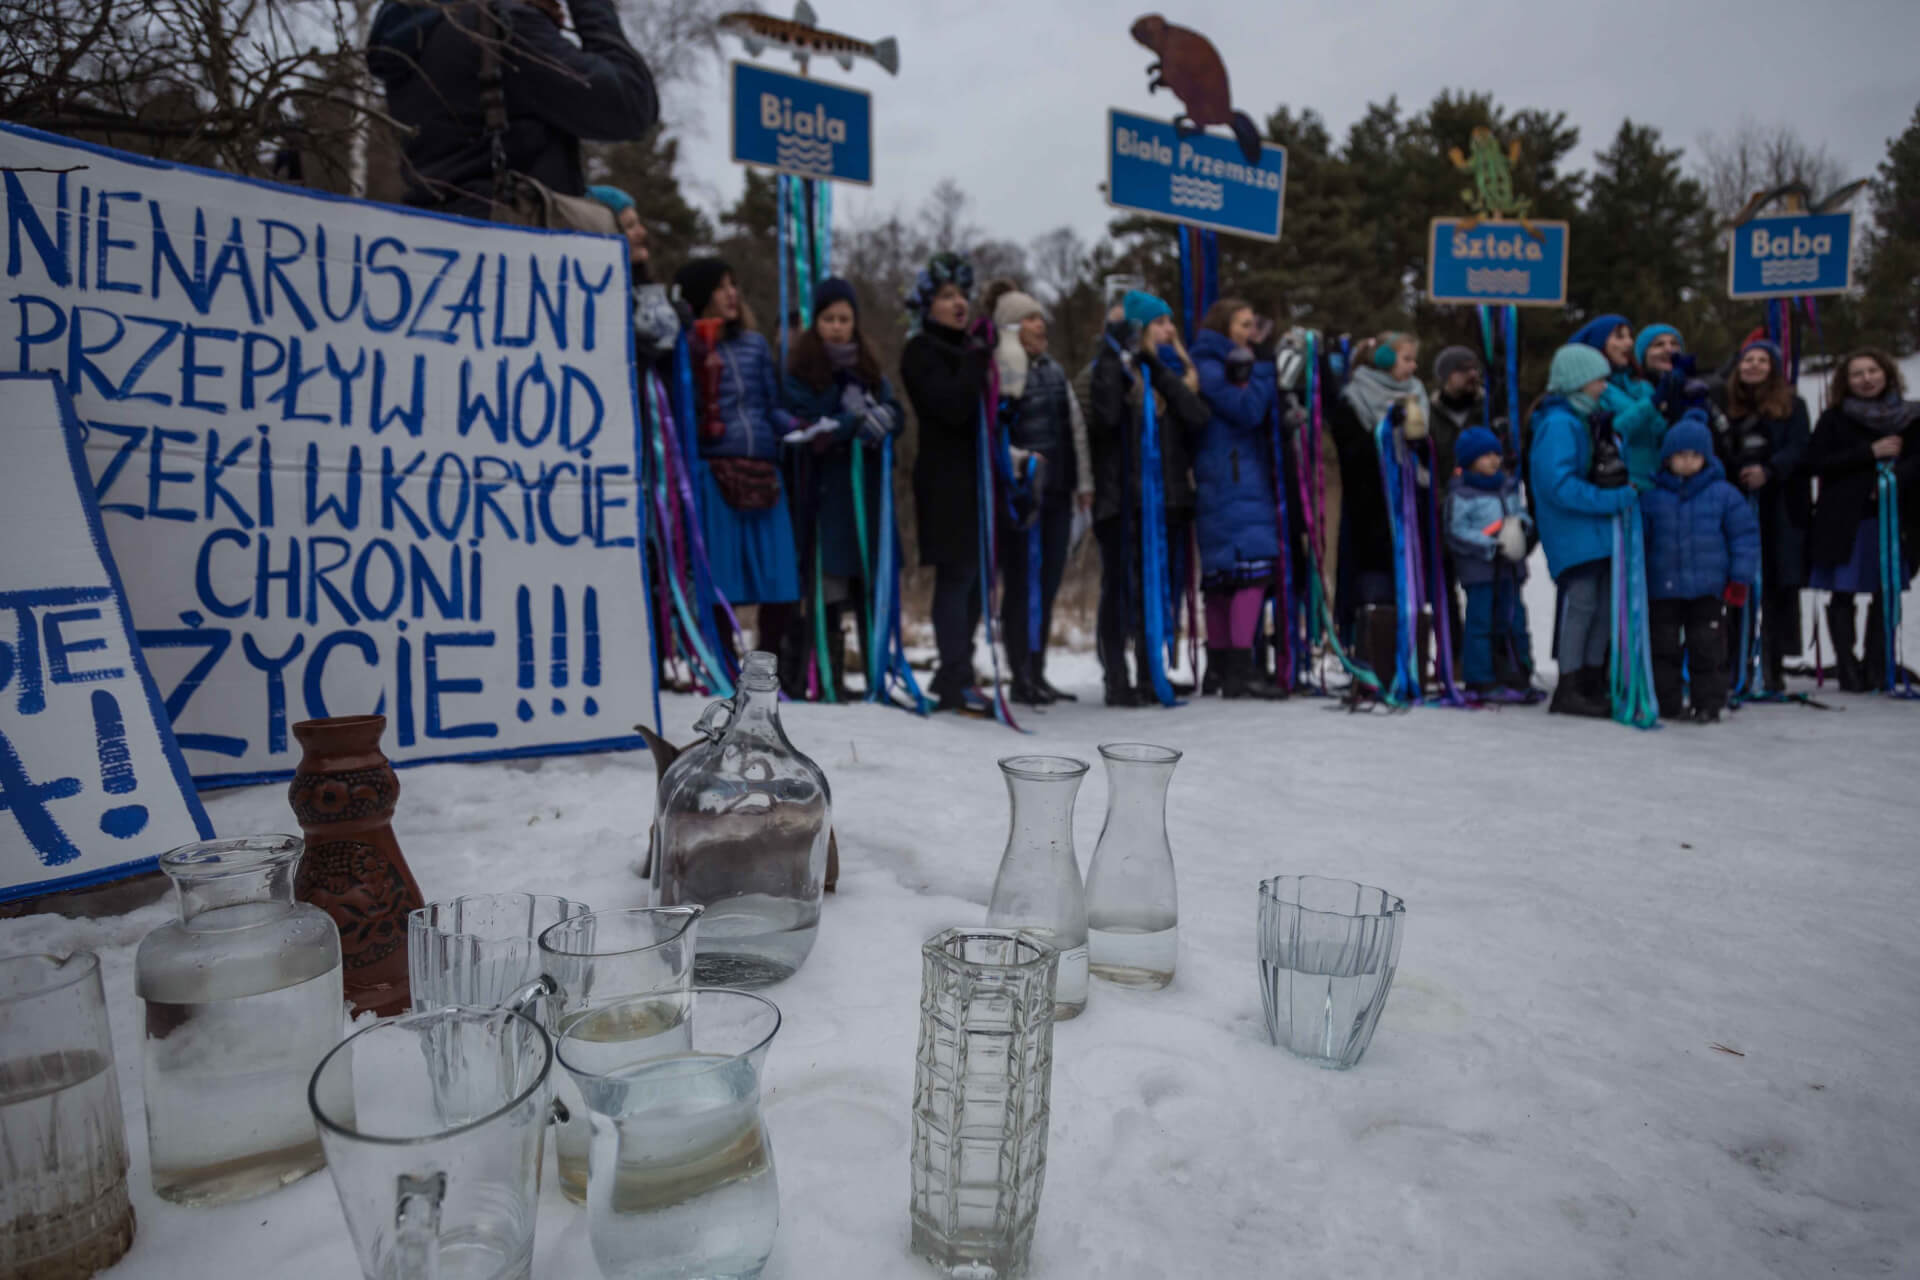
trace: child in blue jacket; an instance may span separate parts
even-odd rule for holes
[[[1718,722],[1729,697],[1725,607],[1744,605],[1760,561],[1759,522],[1746,498],[1726,480],[1723,466],[1713,455],[1712,434],[1702,415],[1690,414],[1668,431],[1661,448],[1661,469],[1640,502],[1644,522],[1654,682],[1662,719],[1683,719],[1683,684],[1691,684],[1691,719],[1703,724]]]
[[[1452,479],[1448,503],[1447,531],[1457,576],[1467,597],[1461,667],[1469,691],[1485,699],[1499,697],[1502,687],[1524,696],[1531,693],[1530,643],[1520,585],[1526,578],[1525,562],[1535,540],[1517,479],[1503,468],[1500,441],[1490,429],[1476,425],[1463,431],[1454,445],[1459,471]]]

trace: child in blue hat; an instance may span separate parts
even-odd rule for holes
[[[1462,432],[1454,448],[1460,470],[1453,476],[1448,501],[1447,534],[1458,578],[1467,596],[1461,668],[1469,691],[1485,700],[1518,695],[1526,701],[1531,695],[1530,646],[1525,609],[1519,588],[1526,578],[1525,561],[1537,541],[1515,476],[1504,468],[1499,439],[1486,427],[1474,426]]]
[[[1726,480],[1723,466],[1713,455],[1713,437],[1702,413],[1687,415],[1668,432],[1661,448],[1661,469],[1639,503],[1644,523],[1654,684],[1662,719],[1688,718],[1683,696],[1691,685],[1690,719],[1702,724],[1718,722],[1729,698],[1725,606],[1744,606],[1760,561],[1760,533],[1757,519],[1744,497]]]

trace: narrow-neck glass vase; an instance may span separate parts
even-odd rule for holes
[[[654,862],[655,906],[703,906],[693,976],[697,985],[757,988],[784,980],[803,965],[817,934],[828,854],[831,797],[823,772],[790,742],[780,722],[777,662],[773,654],[754,652],[747,656],[734,701],[713,703],[696,727],[716,743],[712,750],[684,752],[662,778],[657,795],[659,855]]]
[[[1165,814],[1168,786],[1182,753],[1171,748],[1137,743],[1114,743],[1099,747],[1108,775],[1106,820],[1087,873],[1086,888],[1090,968],[1093,975],[1124,986],[1154,989],[1166,987],[1173,980],[1177,951],[1177,896],[1174,861],[1166,829]]]
[[[1056,1021],[1074,1018],[1086,1007],[1088,980],[1088,925],[1085,892],[1074,851],[1073,812],[1078,789],[1089,767],[1086,762],[1068,757],[1022,756],[999,760],[1011,802],[1010,832],[992,894],[987,926],[1031,932],[1059,952],[1054,1012]]]
[[[159,863],[177,888],[181,918],[150,933],[136,957],[136,988],[145,1003],[144,1089],[154,1192],[164,1199],[197,1207],[223,1204],[272,1191],[322,1167],[325,1159],[303,1091],[316,1063],[338,1043],[345,1029],[342,944],[334,921],[319,907],[295,900],[295,876],[305,846],[292,835],[269,835],[191,844],[162,855]]]

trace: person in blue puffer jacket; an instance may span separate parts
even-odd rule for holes
[[[1555,654],[1561,673],[1549,710],[1557,714],[1609,717],[1608,670],[1613,516],[1633,510],[1636,495],[1629,485],[1602,489],[1589,477],[1594,459],[1594,430],[1610,430],[1609,416],[1599,407],[1609,372],[1606,357],[1587,345],[1569,344],[1554,353],[1546,394],[1530,416],[1529,474],[1539,532],[1558,594]]]
[[[1469,691],[1483,698],[1499,697],[1502,687],[1524,698],[1531,694],[1530,640],[1520,588],[1526,577],[1526,559],[1536,541],[1517,477],[1504,469],[1500,439],[1489,429],[1478,425],[1463,430],[1453,446],[1460,470],[1453,476],[1447,502],[1447,537],[1456,577],[1467,597],[1461,665]]]
[[[1636,342],[1629,321],[1622,315],[1608,314],[1594,318],[1575,332],[1569,342],[1593,348],[1607,359],[1608,373],[1599,404],[1611,413],[1614,433],[1619,436],[1633,489],[1643,492],[1651,486],[1658,467],[1660,444],[1669,423],[1656,400],[1654,386],[1637,375],[1633,363]]]
[[[774,357],[765,338],[757,334],[728,264],[717,257],[692,259],[675,275],[675,288],[696,319],[692,353],[700,465],[694,468],[700,494],[702,532],[715,586],[731,605],[758,604],[757,648],[777,655],[800,592],[798,561],[789,508],[779,466],[782,438],[793,425],[782,401]],[[721,634],[729,627],[721,610]]]
[[[1728,701],[1728,677],[1725,606],[1744,606],[1759,563],[1761,543],[1758,521],[1745,498],[1726,480],[1723,466],[1713,455],[1713,437],[1703,415],[1689,415],[1668,432],[1662,447],[1662,469],[1640,503],[1644,523],[1654,684],[1662,719],[1681,719],[1685,713],[1683,694],[1690,685],[1692,718],[1701,723],[1717,722]]]
[[[1191,351],[1210,418],[1200,434],[1194,465],[1197,528],[1206,611],[1209,670],[1218,672],[1222,697],[1285,698],[1285,689],[1253,677],[1253,646],[1261,610],[1281,552],[1276,510],[1272,448],[1278,394],[1273,352],[1256,350],[1259,322],[1249,304],[1229,297],[1210,307]]]

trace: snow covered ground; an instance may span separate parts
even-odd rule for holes
[[[1718,728],[1642,732],[1520,709],[1349,716],[1318,700],[1111,712],[1092,703],[1099,677],[1089,658],[1067,656],[1055,673],[1090,700],[1027,718],[1029,737],[978,721],[925,721],[877,708],[790,707],[789,732],[832,777],[844,870],[811,960],[771,993],[787,1017],[769,1060],[768,1112],[784,1204],[775,1280],[928,1275],[907,1252],[907,1143],[921,940],[944,926],[980,922],[1005,836],[1007,805],[994,759],[1018,751],[1094,756],[1099,741],[1147,739],[1184,750],[1169,813],[1182,890],[1180,971],[1171,989],[1144,994],[1095,983],[1087,1014],[1057,1029],[1049,1169],[1033,1257],[1037,1278],[1306,1275],[1503,1277],[1920,1275],[1920,987],[1920,859],[1912,791],[1920,705],[1832,694],[1837,711],[1757,706]],[[644,753],[406,770],[397,830],[429,896],[490,889],[551,890],[604,907],[636,904],[653,773]],[[326,1174],[238,1207],[190,1212],[153,1199],[146,1168],[132,948],[173,911],[165,901],[120,919],[85,922],[39,916],[0,922],[0,950],[95,948],[104,955],[140,1223],[132,1254],[110,1276],[333,1280],[356,1273],[343,1220]],[[1268,1045],[1254,976],[1255,882],[1282,871],[1350,877],[1391,888],[1409,903],[1401,968],[1371,1051],[1354,1071],[1326,1073]],[[562,1201],[547,1170],[535,1280],[594,1276],[583,1214]],[[278,787],[215,794],[209,807],[223,835],[290,827]],[[1097,767],[1083,786],[1076,825],[1083,865],[1098,837],[1107,785]],[[668,724],[682,742],[699,703],[670,697]]]

